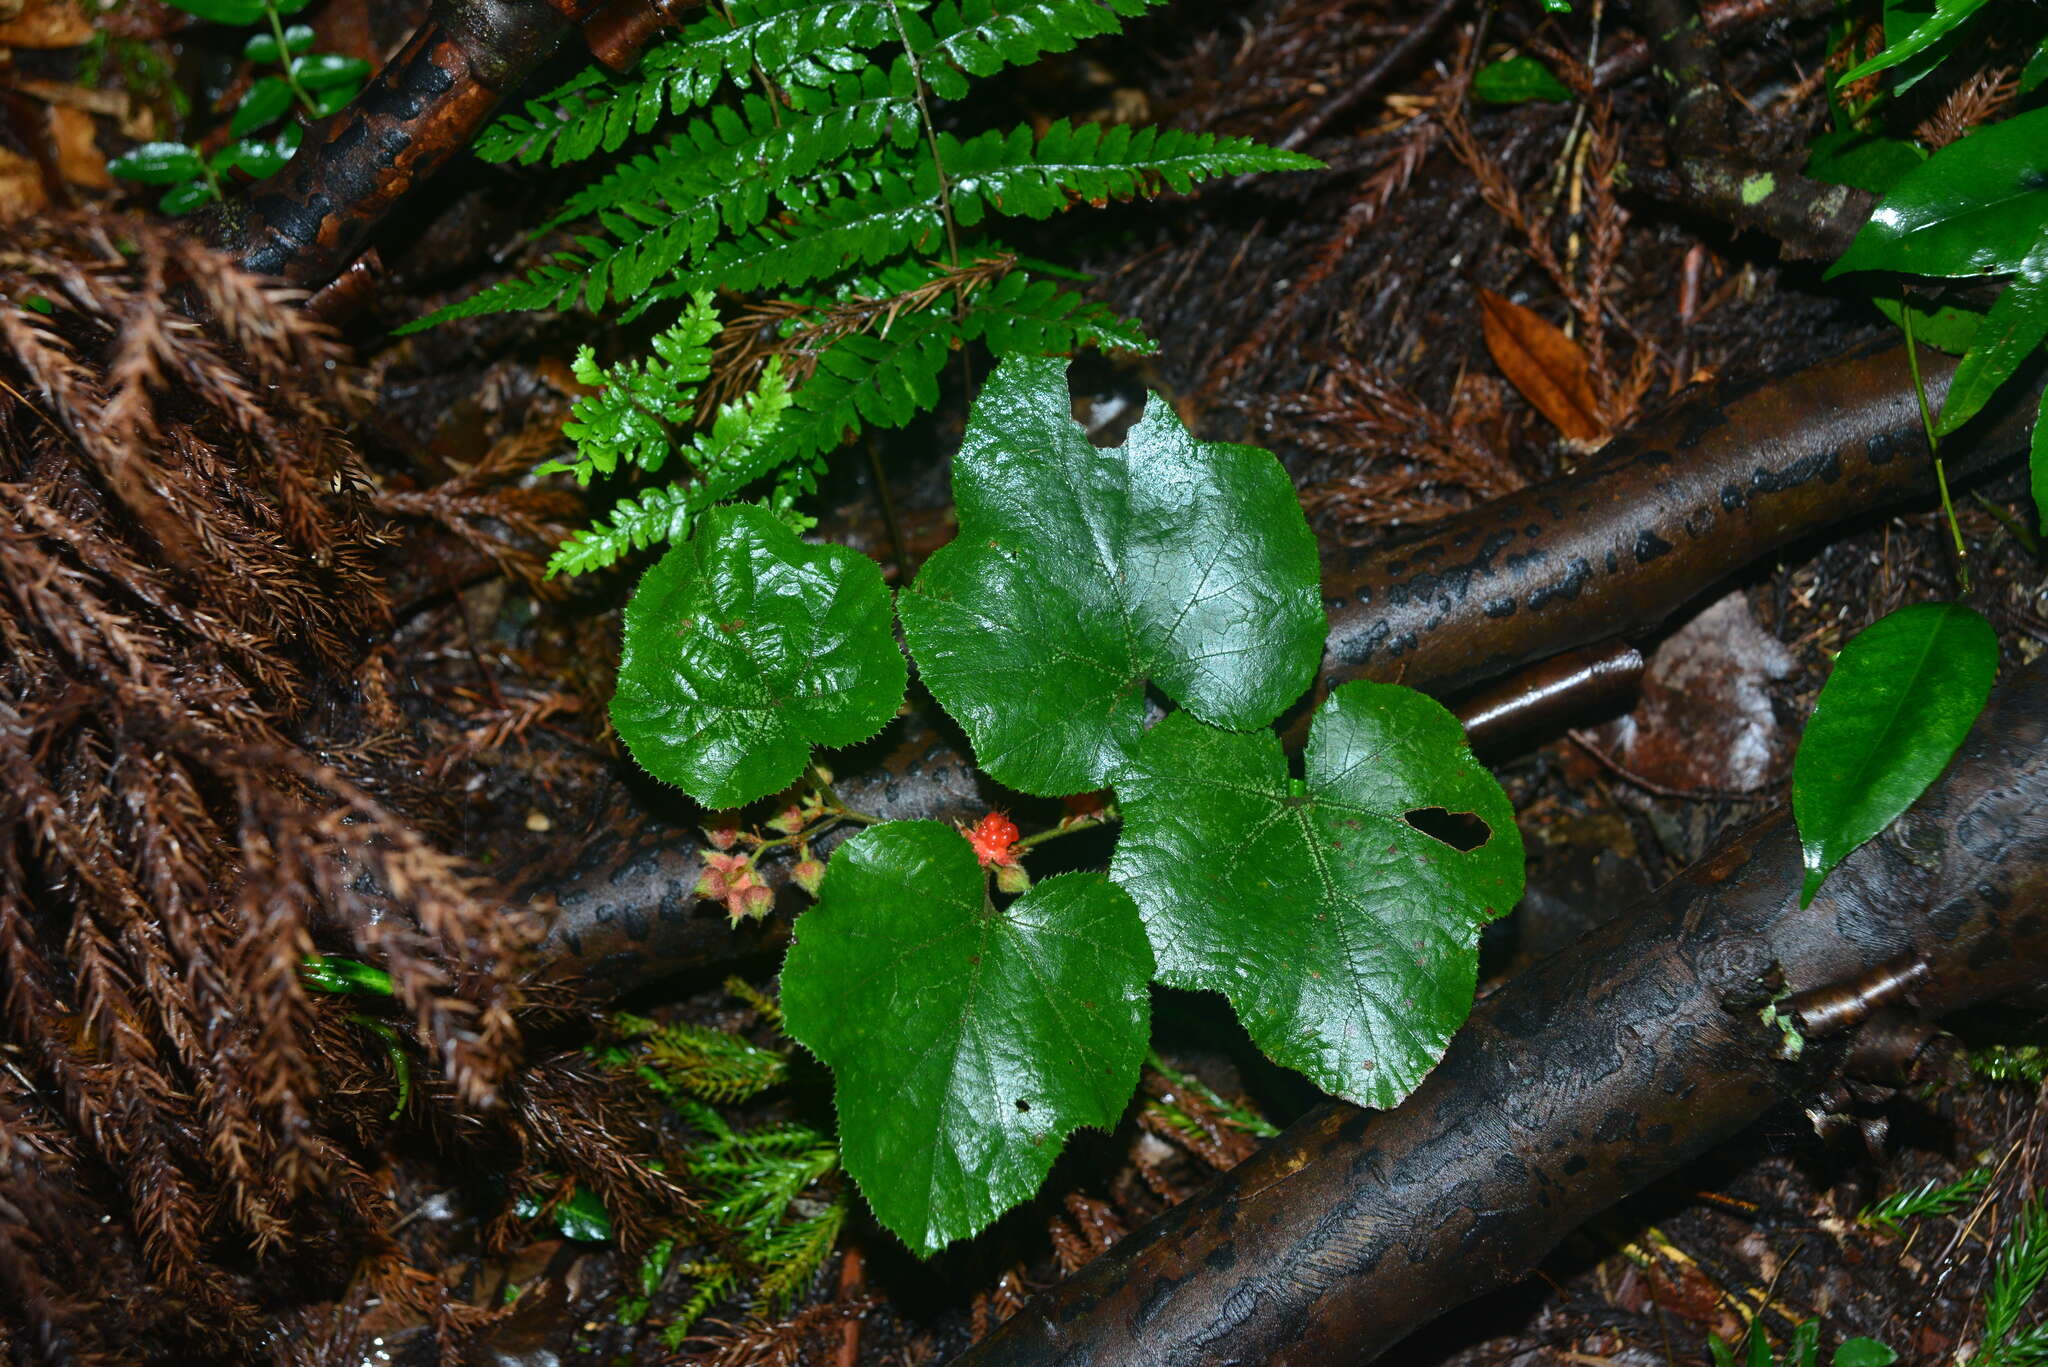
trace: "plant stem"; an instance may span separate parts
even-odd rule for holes
[[[913,49],[896,0],[887,0],[890,15],[903,45],[906,60],[912,73],[916,98],[936,171],[939,202],[948,242],[949,264],[956,272],[960,264],[958,233],[950,198],[950,181],[944,165],[920,64]],[[964,306],[964,295],[958,299],[956,307]]]
[[[1971,587],[1966,548],[1952,502],[1934,424],[1922,379],[1912,325],[1912,311],[1909,303],[1902,294],[1900,312],[1901,325],[1905,336],[1907,357],[1925,433],[1932,454],[1941,503],[1953,538],[1957,559],[1957,575],[1961,594],[1967,596]]]
[[[1013,848],[1020,851],[1032,848],[1052,840],[1120,821],[1120,811],[1114,801],[1109,801],[1099,813],[1072,818],[1058,825],[1022,838],[1015,842]]]
[[[284,77],[299,103],[309,118],[319,117],[317,106],[310,94],[298,81],[293,70],[294,58],[288,47],[280,15],[274,4],[265,4],[265,14],[278,47],[279,57]]]

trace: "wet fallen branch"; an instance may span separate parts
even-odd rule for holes
[[[1026,1307],[955,1367],[1108,1367],[1366,1363],[1448,1309],[1521,1278],[1583,1221],[1746,1127],[1785,1098],[1825,1096],[1867,1028],[1879,1033],[2039,983],[2048,969],[2048,733],[2048,671],[2034,669],[1999,694],[1946,777],[1888,832],[1844,862],[1809,908],[1798,907],[1801,864],[1795,829],[1783,809],[1725,843],[1649,901],[1517,978],[1480,1004],[1439,1068],[1401,1108],[1377,1115],[1340,1103],[1323,1104],[1200,1196],[1174,1209]],[[1773,1001],[1786,1026],[1764,1019]]]
[[[1332,618],[1322,686],[1360,677],[1403,682],[1445,696],[1576,647],[1647,634],[1748,564],[1831,525],[1929,494],[1933,473],[1902,348],[1891,348],[1837,359],[1776,382],[1734,382],[1711,387],[1668,417],[1612,444],[1588,468],[1449,518],[1406,545],[1327,556],[1322,577]],[[660,977],[776,948],[802,898],[792,890],[776,919],[735,939],[719,909],[690,894],[705,865],[702,836],[688,828],[609,844],[564,878],[528,892],[553,898],[561,907],[542,955],[548,977],[600,993],[623,991]],[[858,754],[835,760],[848,802],[883,816],[967,820],[1014,799],[976,782],[956,731],[914,710]],[[1978,422],[1944,446],[1953,478],[2022,451],[2037,391],[2013,385]],[[1923,361],[1930,402],[1938,405],[1955,362],[1928,354]]]

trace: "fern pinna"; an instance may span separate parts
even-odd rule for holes
[[[565,165],[621,152],[630,140],[682,119],[667,139],[625,158],[569,200],[549,228],[582,223],[573,250],[414,324],[516,309],[619,309],[624,320],[680,304],[682,319],[655,339],[653,358],[600,369],[588,347],[577,357],[578,378],[602,391],[577,403],[567,430],[578,456],[544,468],[607,476],[626,464],[654,473],[676,454],[688,464],[670,483],[644,489],[559,550],[550,571],[576,573],[610,564],[625,552],[685,536],[698,513],[774,473],[767,504],[788,517],[828,452],[861,427],[898,427],[937,402],[939,372],[953,347],[976,340],[1000,355],[1151,346],[1136,325],[1032,272],[1014,251],[976,231],[992,216],[1044,219],[1072,204],[1185,191],[1208,177],[1317,166],[1310,158],[1215,134],[1062,122],[961,137],[933,125],[934,104],[965,95],[972,80],[1113,31],[1158,0],[724,0],[622,77],[594,67],[500,121],[477,144],[488,160]],[[721,327],[714,290],[770,297],[741,321],[769,321],[772,345],[720,371],[721,389],[704,393]],[[673,435],[702,422],[709,429],[690,441]]]

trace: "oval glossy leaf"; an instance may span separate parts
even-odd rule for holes
[[[270,33],[253,34],[244,45],[244,58],[259,64],[281,63],[285,54],[297,55],[309,50],[315,39],[314,29],[301,23],[284,29],[285,46],[280,49],[276,36]]]
[[[255,81],[237,106],[230,119],[230,131],[238,138],[275,121],[291,107],[294,97],[291,87],[283,76],[266,76]]]
[[[108,162],[108,170],[116,176],[150,185],[171,184],[200,177],[203,173],[203,161],[198,151],[189,145],[176,142],[154,142],[143,144]]]
[[[1802,842],[1805,875],[1800,902],[1809,904],[1827,874],[1848,854],[1881,831],[1923,793],[1946,766],[1985,704],[1998,665],[1998,643],[1993,629],[1978,613],[1957,603],[1907,606],[1870,625],[1843,649],[1817,699],[1794,761],[1792,804]]]
[[[1079,1126],[1113,1127],[1131,1096],[1147,1043],[1152,956],[1131,899],[1102,874],[1082,873],[1052,877],[1000,910],[989,903],[985,875],[962,834],[934,821],[878,825],[846,842],[831,859],[816,905],[799,919],[780,983],[786,1029],[834,1070],[843,1160],[881,1221],[921,1255],[976,1232],[1039,1187],[1067,1136]]]
[[[1950,383],[1937,424],[1937,434],[1944,436],[1954,433],[1979,412],[1994,393],[2048,337],[2048,236],[2044,236],[1985,316]]]
[[[255,23],[263,17],[264,7],[260,0],[169,0],[173,7],[206,21],[237,26]]]
[[[2048,110],[2043,108],[1976,130],[1903,175],[1879,203],[1845,255],[1830,268],[1828,275],[1861,270],[1891,270],[1930,276],[1953,277],[2016,272],[2048,229]]]
[[[159,203],[159,210],[167,215],[176,216],[192,212],[213,201],[216,197],[212,185],[202,180],[175,186],[164,195]]]
[[[371,72],[371,65],[363,59],[345,57],[338,54],[325,53],[296,57],[291,64],[291,72],[301,85],[309,91],[319,91],[338,87],[359,85]]]
[[[978,396],[953,473],[960,536],[932,557],[898,606],[923,682],[969,736],[981,767],[999,782],[1032,794],[1061,795],[1101,788],[1142,729],[1148,683],[1213,725],[1263,727],[1305,691],[1319,662],[1325,631],[1316,545],[1283,467],[1264,450],[1194,440],[1166,402],[1154,397],[1121,448],[1096,449],[1072,417],[1063,359],[1016,356],[1003,362]]]
[[[842,747],[871,737],[893,716],[905,693],[906,667],[891,630],[889,593],[874,562],[842,546],[807,546],[784,524],[760,507],[741,505],[710,510],[693,539],[673,548],[645,574],[624,612],[624,653],[610,715],[619,734],[642,767],[713,809],[736,806],[790,785],[801,773],[814,743]]]
[[[1419,692],[1394,685],[1354,683],[1338,688],[1316,713],[1305,755],[1305,779],[1293,781],[1273,733],[1233,734],[1205,726],[1183,713],[1170,714],[1147,734],[1115,784],[1125,823],[1111,871],[1141,909],[1163,983],[1224,992],[1253,1040],[1275,1061],[1303,1072],[1325,1090],[1368,1106],[1390,1107],[1406,1096],[1435,1064],[1472,1007],[1479,928],[1516,905],[1523,886],[1523,848],[1508,800],[1493,777],[1472,758],[1457,718]]]

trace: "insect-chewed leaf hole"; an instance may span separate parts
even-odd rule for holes
[[[1492,838],[1492,829],[1473,812],[1451,813],[1441,806],[1411,810],[1403,814],[1403,821],[1422,833],[1461,852],[1468,852],[1478,848]]]

